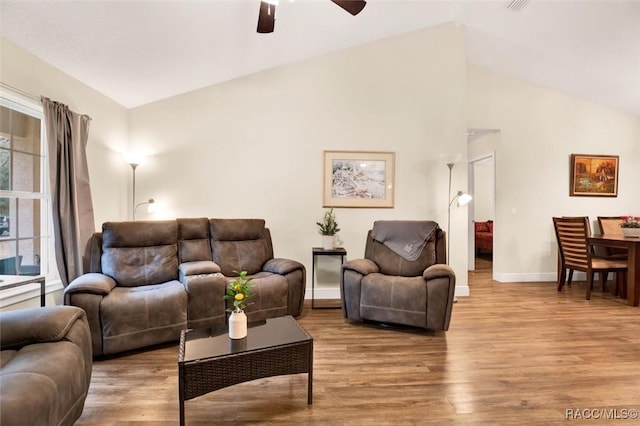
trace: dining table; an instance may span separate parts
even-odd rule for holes
[[[633,306],[638,306],[640,301],[640,238],[636,237],[630,237],[620,234],[593,234],[588,237],[588,243],[595,246],[616,247],[622,247],[627,249],[628,256],[627,287],[627,304]]]

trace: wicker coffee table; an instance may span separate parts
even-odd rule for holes
[[[228,338],[227,326],[220,326],[215,328],[188,330],[182,332],[180,341],[178,367],[179,382],[180,425],[185,425],[184,405],[185,401],[235,384],[272,376],[304,373],[308,373],[307,404],[312,404],[313,362],[313,339],[290,315],[249,324],[247,338],[236,340]]]

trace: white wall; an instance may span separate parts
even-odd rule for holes
[[[466,157],[465,78],[464,29],[453,25],[442,25],[284,66],[133,109],[130,115],[130,143],[150,156],[138,169],[138,199],[153,197],[164,207],[157,217],[257,217],[265,219],[272,232],[276,256],[299,260],[306,265],[310,283],[311,247],[322,244],[315,223],[322,217],[322,150],[394,151],[396,155],[395,209],[336,209],[337,220],[342,230],[340,236],[350,258],[363,257],[366,232],[377,219],[434,219],[446,227],[448,169],[441,155],[459,153]],[[461,292],[467,287],[466,231],[452,236],[451,264],[458,273],[458,287]],[[466,208],[452,212],[452,222],[466,229]],[[454,169],[456,187],[466,182],[466,166]]]
[[[556,280],[557,248],[552,223],[552,216],[589,216],[594,222],[599,215],[639,214],[640,208],[637,185],[640,180],[640,118],[603,107],[519,80],[510,78],[473,65],[469,65],[467,79],[467,103],[470,128],[489,128],[500,129],[500,135],[491,135],[489,150],[496,150],[496,213],[494,267],[494,278],[501,281],[517,281]],[[620,155],[619,194],[617,198],[569,197],[569,161],[571,153]]]
[[[473,207],[475,221],[482,221],[493,220],[495,215],[494,212],[494,162],[493,158],[473,163],[474,170]]]

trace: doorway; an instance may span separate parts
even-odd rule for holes
[[[474,198],[469,209],[469,270],[480,270],[493,271],[493,257],[495,246],[494,235],[495,213],[495,152],[490,152],[469,160],[468,168],[469,190]]]

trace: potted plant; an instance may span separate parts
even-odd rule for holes
[[[335,215],[333,212],[333,208],[331,208],[327,211],[326,211],[321,222],[316,222],[319,228],[319,232],[322,236],[323,242],[323,249],[327,250],[335,248],[335,234],[340,231],[340,229],[335,219]]]
[[[621,216],[622,221],[620,225],[622,229],[623,233],[626,237],[631,237],[640,238],[640,216]]]
[[[246,278],[248,271],[240,271],[242,272],[232,271],[239,276],[231,281],[223,298],[227,300],[232,300],[234,310],[228,309],[231,313],[229,317],[229,337],[232,339],[241,339],[247,336],[247,318],[244,312],[244,308],[248,305],[247,300],[253,296],[251,282],[253,278]]]

